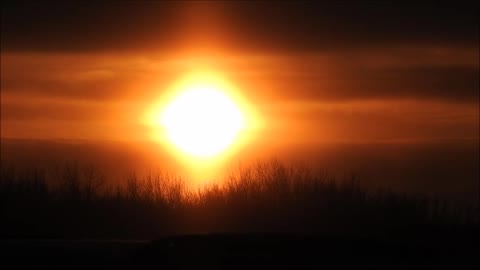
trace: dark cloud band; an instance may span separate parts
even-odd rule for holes
[[[238,49],[267,50],[335,50],[347,48],[367,48],[391,46],[393,44],[425,44],[443,46],[478,47],[478,25],[476,9],[466,6],[457,7],[433,5],[397,5],[376,3],[365,6],[351,5],[320,5],[313,2],[287,3],[254,3],[218,1],[209,4],[193,3],[179,3],[156,1],[84,2],[52,1],[12,1],[2,5],[2,50],[19,51],[84,51],[126,49],[175,49],[182,40],[190,46],[200,46],[199,42],[189,43],[188,35],[205,36],[206,40],[219,39],[221,44],[215,45]]]

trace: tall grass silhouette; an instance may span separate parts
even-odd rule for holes
[[[152,238],[164,235],[196,233],[243,232],[317,233],[367,235],[385,234],[425,226],[448,227],[477,226],[479,221],[476,207],[460,208],[446,202],[383,190],[369,192],[362,188],[355,176],[338,178],[326,173],[314,174],[306,167],[298,165],[286,165],[274,160],[240,168],[231,172],[227,178],[195,190],[188,188],[185,179],[168,173],[148,174],[144,176],[128,175],[124,184],[112,185],[106,183],[104,175],[92,166],[82,167],[75,163],[69,163],[48,172],[41,169],[20,170],[14,166],[4,165],[0,169],[1,237],[6,238],[43,237],[62,238],[66,237],[87,238]]]

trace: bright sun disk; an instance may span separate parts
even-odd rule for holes
[[[178,94],[165,108],[160,119],[161,125],[165,128],[167,137],[177,147],[184,152],[197,157],[210,157],[220,153],[233,143],[239,132],[244,126],[244,118],[241,111],[235,103],[222,89],[218,89],[215,85],[203,84],[189,86],[186,89]]]

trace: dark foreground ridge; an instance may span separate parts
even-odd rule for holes
[[[264,269],[281,268],[296,269],[333,267],[337,268],[352,267],[363,269],[387,269],[424,268],[477,269],[480,265],[478,258],[480,241],[478,229],[460,232],[441,232],[445,236],[433,238],[433,235],[424,237],[411,235],[403,239],[371,238],[336,236],[274,234],[203,234],[166,237],[149,243],[136,241],[3,241],[1,247],[2,265],[11,267],[28,266],[34,267],[45,266],[58,266],[68,269],[72,267],[91,268],[103,267],[129,269],[147,268],[166,269]]]
[[[197,192],[189,191],[182,180],[164,175],[151,175],[144,178],[130,177],[124,186],[111,187],[102,185],[101,178],[94,170],[82,169],[76,166],[67,166],[53,174],[56,185],[49,185],[44,171],[0,167],[0,243],[0,269],[38,268],[43,267],[69,269],[73,267],[115,269],[159,268],[164,269],[221,269],[330,268],[405,269],[421,267],[425,269],[448,268],[452,269],[479,268],[480,241],[478,208],[472,207],[460,208],[435,199],[419,198],[387,191],[370,192],[364,189],[352,178],[340,180],[327,176],[312,175],[309,170],[299,167],[289,167],[277,162],[259,164],[252,168],[243,169],[219,185],[208,186]],[[134,239],[160,239],[152,242],[139,242]],[[68,239],[95,239],[91,240],[72,240]]]
[[[175,269],[190,269],[199,265],[212,269],[241,269],[260,268],[264,269],[281,268],[296,269],[300,268],[349,267],[375,269],[400,269],[406,267],[422,266],[429,267],[445,267],[472,266],[479,265],[476,256],[480,250],[471,243],[464,242],[461,246],[456,245],[458,240],[446,241],[439,245],[437,241],[425,243],[396,240],[350,237],[291,235],[259,234],[230,234],[228,235],[198,235],[167,238],[152,242],[143,248],[134,258],[135,265],[145,266],[165,266]]]

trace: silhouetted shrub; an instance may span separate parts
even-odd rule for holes
[[[299,165],[287,166],[277,161],[270,161],[239,168],[231,173],[225,180],[211,183],[197,190],[190,190],[183,178],[164,173],[148,174],[142,177],[132,174],[127,177],[124,185],[107,185],[103,174],[93,167],[82,167],[75,163],[69,163],[51,173],[56,184],[48,184],[45,171],[38,169],[20,170],[10,165],[1,166],[0,173],[1,233],[3,237],[154,237],[159,235],[200,232],[294,232],[364,234],[376,234],[420,226],[449,226],[478,225],[478,209],[474,206],[467,208],[456,207],[443,201],[414,197],[389,191],[368,192],[362,188],[355,176],[339,179],[327,174],[313,174],[308,168]]]

